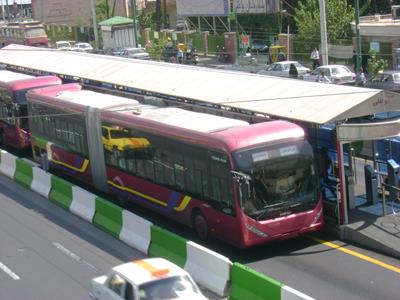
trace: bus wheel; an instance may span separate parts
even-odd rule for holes
[[[193,226],[194,229],[196,233],[202,241],[205,241],[209,239],[209,228],[207,220],[201,212],[202,211],[197,211],[194,215],[192,220]]]

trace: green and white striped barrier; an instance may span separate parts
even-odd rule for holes
[[[70,211],[76,215],[87,221],[91,223],[93,220],[95,214],[96,202],[96,195],[93,194],[77,186],[72,186],[72,202],[70,207]]]
[[[149,248],[151,240],[151,228],[153,225],[151,222],[126,210],[123,210],[122,215],[122,229],[119,236],[119,239],[134,248],[138,250],[147,255]]]
[[[43,196],[85,220],[93,224],[149,256],[156,256],[165,258],[187,270],[197,282],[221,297],[229,296],[229,300],[242,300],[246,299],[259,300],[269,299],[274,300],[312,300],[314,299],[300,292],[254,270],[238,263],[233,264],[228,258],[168,231],[163,229],[136,215],[67,181],[50,174],[19,158],[0,149],[0,172]]]
[[[8,177],[13,179],[14,177],[15,172],[16,168],[16,160],[19,159],[15,156],[3,150],[1,150],[0,155],[0,172]]]

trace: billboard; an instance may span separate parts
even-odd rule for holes
[[[176,0],[177,16],[182,16],[186,17],[193,16],[227,16],[229,13],[229,0],[200,0],[202,1],[196,0]]]
[[[233,11],[240,14],[247,14],[268,13],[276,13],[280,11],[280,0],[234,0],[233,5]]]
[[[47,24],[55,24],[73,26],[92,26],[91,7],[91,0],[67,0],[69,1],[61,0],[32,0],[32,18]],[[116,0],[115,7],[115,15],[123,16],[127,16],[126,7],[126,0]],[[14,0],[8,0],[10,4]],[[101,1],[96,0],[96,4]]]

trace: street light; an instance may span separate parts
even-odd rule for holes
[[[136,0],[131,0],[131,4],[132,16],[133,21],[134,39],[134,47],[138,47],[137,35],[136,20]]]

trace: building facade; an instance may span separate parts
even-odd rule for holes
[[[61,0],[31,0],[32,4],[32,17],[36,20],[38,20],[46,24],[52,24],[74,26],[92,26],[92,17],[91,0],[67,0],[69,1]],[[115,2],[115,11],[114,15],[119,16],[128,16],[128,0],[108,0],[111,10]]]

